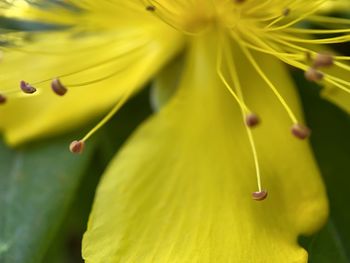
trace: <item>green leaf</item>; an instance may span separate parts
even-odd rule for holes
[[[330,220],[324,228],[317,234],[312,238],[310,243],[307,247],[309,252],[309,263],[327,263],[332,262],[341,263],[345,263],[349,262],[347,258],[346,252],[339,234],[334,224]]]
[[[349,172],[350,148],[350,116],[329,102],[319,97],[319,89],[316,85],[306,82],[302,76],[298,75],[296,78],[302,97],[307,122],[313,131],[311,139],[312,146],[326,186],[330,203],[330,221],[320,233],[309,240],[310,262],[314,263],[333,262],[350,262],[350,215],[349,211],[350,195],[348,194],[350,182]]]
[[[15,150],[11,150],[2,143],[0,143],[0,245],[0,263],[15,263],[40,262],[69,206],[85,167],[89,162],[92,151],[92,144],[90,143],[83,155],[72,155],[67,148],[70,142],[64,138],[50,143],[37,143],[33,146]]]

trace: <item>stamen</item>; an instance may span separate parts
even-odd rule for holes
[[[263,8],[267,6],[265,5],[271,4],[269,3],[273,0],[265,0],[267,1],[260,2],[257,4],[256,4],[251,8],[247,11],[248,16],[249,14],[253,14],[256,13],[259,9],[263,9]]]
[[[256,61],[249,50],[247,49],[242,41],[239,36],[238,36],[231,31],[232,35],[237,41],[243,52],[246,56],[253,67],[265,82],[275,95],[280,102],[290,118],[293,123],[298,123],[297,119],[293,112],[285,100],[282,96],[278,91],[278,90],[275,86],[266,75],[262,69]]]
[[[284,10],[283,8],[282,15],[286,17],[287,16],[289,15],[291,11],[290,8],[285,8]]]
[[[6,103],[7,99],[4,95],[0,94],[0,105],[5,104]]]
[[[119,53],[116,55],[106,59],[98,62],[76,70],[57,76],[57,78],[63,79],[62,78],[71,76],[75,75],[102,67],[111,64],[118,62],[120,58],[121,59],[125,57],[130,56],[130,58],[132,54],[137,53],[143,49],[149,42],[146,41],[131,47],[129,42],[129,47],[121,53]],[[107,76],[100,78],[96,80],[85,82],[84,85],[86,85],[85,83],[91,84],[105,79],[110,77],[116,74],[117,72],[116,70],[115,73],[109,74]],[[34,82],[33,85],[37,85],[52,81],[52,77],[49,78]],[[68,87],[73,86],[82,86],[79,84],[74,84],[70,85],[67,85]]]
[[[322,38],[308,39],[295,37],[291,35],[285,34],[279,33],[281,34],[272,34],[269,36],[276,38],[276,37],[282,39],[292,42],[308,44],[332,44],[349,42],[350,38],[350,36],[348,35],[337,36],[335,37]]]
[[[222,52],[221,48],[218,48],[216,70],[219,77],[223,83],[224,85],[236,101],[242,110],[242,111],[246,113],[251,112],[245,103],[242,101],[241,100],[233,90],[223,75],[221,71],[222,57]]]
[[[73,141],[70,145],[69,148],[72,153],[77,154],[81,154],[83,152],[85,145],[84,141],[78,140],[80,141],[75,140],[77,141]]]
[[[255,126],[259,121],[259,120],[258,116],[252,113],[251,113],[246,116],[244,111],[241,107],[242,118],[248,117],[250,120],[246,121],[246,130],[248,137],[253,156],[256,175],[257,184],[259,192],[264,192],[266,193],[264,197],[265,198],[255,199],[258,200],[262,200],[266,198],[268,193],[264,190],[262,190],[261,173],[260,169],[259,160],[255,143],[254,137],[251,130],[249,125],[249,121],[253,121],[252,122],[251,124],[255,123],[256,124],[251,126]],[[227,60],[228,64],[229,72],[236,88],[237,94],[240,100],[244,103],[244,96],[242,90],[241,85],[238,74],[236,70],[236,67],[233,55],[230,48],[227,48],[227,43],[226,45],[225,45],[228,52],[227,58],[232,58]],[[224,43],[228,40],[224,39],[226,40]]]
[[[277,52],[272,48],[259,39],[260,38],[254,37],[255,41],[266,47],[269,51],[257,48],[247,44],[252,48],[265,53],[271,54],[275,56],[286,63],[292,66],[300,69],[306,71],[310,71],[309,73],[313,71],[305,65],[295,60],[290,59],[282,53]],[[321,73],[323,74],[322,79],[328,83],[350,94],[350,90],[343,85],[350,85],[350,82],[348,82],[330,75]],[[286,46],[296,50],[309,53],[317,56],[318,53],[308,49],[298,46],[294,45],[290,43],[277,38],[272,38],[273,41],[279,42]],[[345,64],[334,61],[334,65],[335,65],[348,71],[350,71],[350,67]],[[321,76],[315,77],[311,76],[309,81],[317,81]],[[340,59],[344,60],[345,57],[339,56],[335,56],[334,59]],[[247,45],[243,40],[242,43]],[[268,35],[269,39],[271,37]],[[319,75],[318,73],[314,75]]]
[[[318,7],[327,1],[329,0],[319,0],[321,1],[316,1],[311,7],[310,5],[310,10],[307,12],[306,12],[300,16],[297,16],[297,18],[283,25],[275,27],[271,27],[271,24],[266,27],[265,30],[270,31],[276,31],[284,29],[296,24],[301,21],[302,21],[313,14],[318,11]],[[272,23],[275,24],[275,22]]]
[[[332,55],[330,54],[322,53],[318,53],[315,58],[313,64],[313,65],[315,68],[324,67],[329,67],[333,65],[334,63],[334,59]]]
[[[91,130],[80,140],[76,142],[78,142],[85,143],[88,139],[102,127],[117,113],[119,109],[123,106],[130,96],[132,92],[132,90],[131,90],[123,96],[121,98],[111,111]],[[74,143],[73,141],[72,145]]]
[[[20,87],[23,92],[28,94],[32,94],[36,92],[36,88],[35,88],[28,83],[22,80],[20,83]]]
[[[253,192],[252,194],[252,198],[257,201],[261,201],[265,199],[266,199],[266,198],[268,194],[269,193],[265,190],[260,190],[262,191]]]
[[[183,5],[173,0],[170,5],[165,5],[165,4],[155,0],[146,0],[146,7],[145,5],[146,10],[151,12],[161,20],[165,23],[173,28],[178,31],[186,35],[197,35],[201,34],[209,28],[210,27],[205,27],[203,28],[198,31],[194,29],[189,29],[186,24],[184,20],[179,20],[179,12],[180,11],[175,8],[171,4],[175,5]]]
[[[305,18],[305,19],[310,21],[322,23],[323,25],[326,24],[347,25],[349,25],[350,24],[350,20],[345,18],[332,17],[326,16],[314,15],[312,15]]]
[[[56,79],[53,79],[51,83],[51,87],[54,92],[55,93],[60,96],[64,96],[66,94],[67,90],[67,88],[62,84],[58,78],[54,78]]]
[[[257,114],[251,113],[250,113],[245,116],[245,122],[247,126],[251,128],[255,127],[260,123],[260,119]]]
[[[324,77],[324,74],[316,69],[312,67],[310,67],[304,74],[306,79],[311,82],[317,82],[321,81]]]
[[[157,8],[153,5],[148,5],[147,7],[146,5],[146,10],[152,12],[154,12],[156,9]]]
[[[307,127],[301,124],[294,124],[291,129],[292,134],[296,137],[303,140],[309,137],[311,133],[311,130]]]

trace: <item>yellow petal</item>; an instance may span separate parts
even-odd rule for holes
[[[330,101],[345,111],[350,114],[350,89],[346,86],[342,89],[336,86],[329,84],[328,83],[321,91],[321,96],[326,99]],[[331,68],[327,72],[340,79],[348,82],[350,81],[349,72],[349,71],[339,68]],[[350,70],[350,65],[344,65],[347,66]],[[348,92],[347,92],[343,89],[348,89]]]
[[[3,73],[0,77],[1,83],[0,94],[10,89],[19,91],[19,81],[24,80],[34,85],[39,91],[37,96],[26,96],[20,95],[16,97],[9,95],[8,103],[0,108],[0,129],[5,132],[6,140],[11,144],[17,144],[26,140],[49,134],[55,134],[75,127],[103,112],[117,102],[121,95],[131,91],[136,91],[170,59],[178,52],[182,44],[182,39],[177,32],[152,16],[144,10],[132,11],[129,17],[132,21],[139,13],[137,22],[143,21],[142,28],[131,22],[129,26],[124,25],[126,20],[124,16],[130,12],[125,8],[120,21],[115,17],[114,29],[109,28],[87,34],[82,33],[80,28],[74,28],[64,31],[39,34],[33,36],[32,42],[6,52],[0,67]],[[50,79],[57,77],[61,76],[62,83],[68,86],[69,92],[61,98],[52,93],[50,86]],[[90,14],[91,19],[96,19],[95,14]],[[48,80],[39,84],[34,84],[42,80]],[[76,84],[83,84],[78,88]],[[118,17],[118,12],[114,15]]]
[[[321,12],[329,13],[334,12],[343,12],[349,10],[350,6],[350,2],[347,0],[334,0],[332,1],[327,1],[323,4],[321,8],[320,7]]]
[[[67,26],[78,26],[85,30],[92,27],[100,30],[107,27],[114,28],[121,23],[130,25],[131,24],[136,24],[145,19],[150,17],[144,6],[139,2],[127,0],[119,1],[118,4],[112,2],[104,1],[102,5],[100,2],[90,0],[86,1],[74,0],[66,1],[66,3],[52,1],[32,0],[34,1],[12,0],[11,3],[0,3],[0,15],[12,19],[30,21],[37,21],[38,23],[66,25]]]
[[[78,12],[72,12],[71,13],[72,9],[64,8],[64,5],[60,4],[48,3],[37,3],[20,0],[15,0],[10,3],[1,3],[0,8],[0,15],[9,18],[19,20],[33,21],[37,20],[41,23],[58,23],[64,25],[74,24],[79,16]]]
[[[255,131],[262,168],[264,185],[271,195],[263,202],[252,201],[250,194],[257,189],[252,157],[238,107],[225,89],[215,73],[215,62],[216,44],[207,38],[193,41],[178,94],[152,118],[140,128],[110,165],[99,186],[83,244],[83,255],[87,263],[112,262],[202,262],[270,262],[307,262],[307,254],[297,243],[298,234],[314,232],[324,222],[327,212],[327,204],[319,173],[307,143],[298,141],[289,134],[289,121],[276,99],[244,59],[240,59],[240,74],[244,74],[244,88],[251,103],[263,119],[263,125]],[[287,96],[295,112],[300,113],[296,96],[286,73],[277,61],[260,56],[260,60],[271,75],[272,81],[280,81],[282,93]]]
[[[335,88],[325,87],[322,91],[321,95],[325,98],[327,99],[338,106],[345,111],[350,114],[350,95]]]
[[[166,65],[157,75],[153,80],[150,97],[152,107],[156,112],[162,107],[169,101],[176,91],[178,87],[182,71],[183,63],[183,56],[179,56]]]

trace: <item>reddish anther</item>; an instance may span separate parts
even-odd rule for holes
[[[250,114],[246,115],[245,120],[246,125],[251,128],[256,126],[260,123],[260,119],[257,115],[253,113],[248,113]]]
[[[303,140],[309,137],[311,133],[311,130],[307,127],[303,125],[299,124],[294,124],[291,129],[292,134],[296,137]]]
[[[154,12],[156,9],[156,7],[152,5],[148,5],[146,8],[147,11]]]
[[[55,94],[59,95],[60,96],[64,96],[66,94],[67,90],[67,89],[61,82],[58,78],[54,79],[53,79],[51,83],[51,87]]]
[[[3,95],[0,94],[0,105],[3,104],[5,104],[7,100],[7,98]]]
[[[334,63],[334,59],[332,55],[323,53],[318,53],[315,58],[313,63],[313,67],[317,68],[324,67],[329,67],[333,65]]]
[[[74,141],[71,143],[69,148],[72,153],[77,154],[81,154],[83,152],[85,144],[83,141]]]
[[[305,75],[304,73],[306,79],[311,82],[317,82],[322,80],[324,76],[324,74],[316,69],[312,67],[310,67],[306,72],[305,70]]]
[[[267,198],[268,194],[269,193],[265,190],[260,191],[254,192],[252,194],[252,198],[257,201],[261,201]]]
[[[28,83],[22,80],[20,83],[20,87],[23,92],[28,94],[32,94],[36,92],[36,88],[35,88]]]

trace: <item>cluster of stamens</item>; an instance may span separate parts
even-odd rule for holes
[[[349,93],[350,83],[333,75],[325,73],[324,69],[335,67],[345,70],[350,71],[350,67],[340,61],[345,60],[350,60],[348,56],[337,56],[318,50],[309,49],[307,44],[319,45],[326,44],[343,43],[350,40],[349,35],[342,35],[334,37],[314,39],[309,37],[310,35],[325,34],[342,34],[349,33],[350,29],[306,29],[298,27],[298,22],[307,21],[328,25],[350,25],[350,20],[333,18],[315,14],[318,8],[329,0],[318,0],[305,2],[301,0],[291,0],[287,1],[267,0],[260,1],[234,0],[230,1],[218,0],[209,1],[215,10],[216,1],[222,5],[216,11],[211,10],[210,15],[191,20],[187,23],[178,18],[180,13],[190,6],[190,2],[183,1],[165,2],[161,0],[143,0],[145,10],[185,35],[198,35],[207,32],[197,25],[203,22],[206,27],[212,18],[214,26],[222,25],[217,58],[217,73],[225,87],[230,93],[241,109],[243,120],[245,124],[254,159],[256,171],[258,190],[251,195],[254,200],[264,200],[267,196],[267,191],[262,188],[261,184],[259,162],[253,135],[251,129],[258,126],[262,120],[246,105],[242,89],[231,49],[231,42],[235,43],[240,49],[254,69],[275,95],[291,120],[291,134],[300,139],[307,139],[311,132],[309,128],[300,123],[286,101],[258,63],[254,57],[251,51],[264,53],[272,56],[287,64],[303,71],[307,80],[336,87],[343,91]],[[81,140],[73,141],[70,146],[70,152],[79,154],[83,152],[86,140],[108,121],[123,105],[131,94],[126,94],[104,118]],[[59,96],[66,95],[67,89],[58,77],[51,80],[51,90]],[[20,90],[27,94],[33,94],[37,91],[35,83],[31,84],[25,81],[20,81]],[[7,94],[0,94],[0,104],[5,104],[8,99]],[[103,80],[118,74],[114,72],[100,79]],[[93,80],[80,85],[93,84],[99,80]],[[95,65],[99,66],[110,61],[110,60]],[[225,66],[228,74],[222,73]],[[228,16],[225,9],[229,10]],[[195,26],[188,24],[192,22]]]
[[[323,80],[324,76],[324,75],[320,70],[323,68],[328,68],[334,65],[334,59],[332,55],[331,54],[323,53],[318,53],[313,61],[309,53],[307,55],[307,59],[312,61],[312,65],[310,67],[306,72],[305,70],[305,78],[310,81],[313,82],[318,82]]]
[[[66,94],[67,90],[67,89],[61,82],[58,78],[54,78],[51,82],[51,88],[53,92],[57,95],[62,96]],[[25,94],[34,94],[38,91],[36,87],[35,87],[31,84],[23,80],[21,80],[19,84],[19,87],[21,91]],[[6,95],[2,94],[0,94],[0,104],[5,104],[7,101],[8,100]],[[13,93],[13,90],[12,90],[8,93]]]
[[[263,12],[273,0],[259,1],[233,0],[235,13],[240,12],[239,18],[243,21],[227,25],[225,31],[239,46],[253,67],[273,92],[284,107],[292,122],[291,129],[292,135],[301,140],[307,139],[311,135],[311,130],[299,122],[287,102],[279,92],[277,87],[269,79],[262,68],[255,59],[250,50],[257,51],[274,56],[287,64],[304,71],[305,77],[308,81],[320,83],[324,82],[339,88],[344,91],[349,93],[350,83],[329,74],[325,74],[322,70],[335,66],[350,71],[350,67],[336,60],[350,60],[349,57],[334,56],[328,53],[311,50],[302,45],[297,45],[293,43],[320,44],[342,43],[350,40],[349,36],[343,36],[320,39],[295,38],[294,34],[315,34],[341,34],[350,32],[349,29],[334,29],[317,30],[294,27],[299,22],[306,20],[313,22],[319,21],[332,24],[339,21],[336,19],[314,15],[316,10],[327,0],[319,0],[306,3],[299,0],[290,0],[275,14],[258,17],[254,17],[254,10]],[[218,55],[217,72],[223,83],[241,108],[253,152],[257,173],[258,191],[251,194],[254,200],[264,200],[267,196],[267,191],[262,189],[261,184],[259,165],[253,136],[249,129],[257,126],[260,122],[259,116],[251,111],[245,103],[238,78],[232,59],[226,59],[228,65],[234,88],[229,84],[229,80],[223,74],[221,69],[224,58],[219,50]],[[190,32],[179,23],[170,23],[175,20],[170,17],[175,14],[169,7],[165,7],[160,0],[147,0],[146,10],[154,14],[166,23],[185,34],[195,35],[202,32]],[[219,49],[226,50],[226,58],[231,57],[229,44],[225,43]],[[251,10],[244,10],[244,5],[251,1]],[[342,20],[343,24],[350,25],[349,21]],[[221,42],[228,42],[224,36]],[[245,14],[253,14],[251,17]]]

